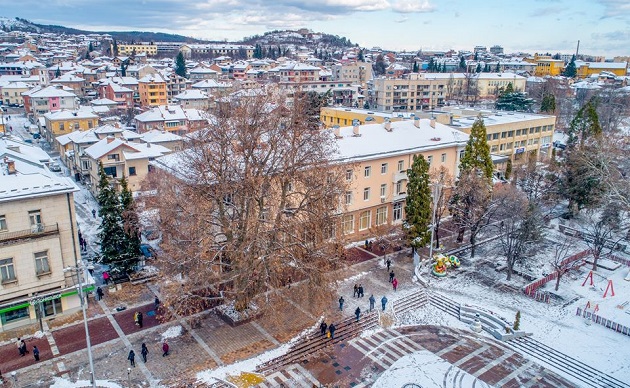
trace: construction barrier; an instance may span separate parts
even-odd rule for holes
[[[546,300],[541,300],[539,295],[540,293],[536,290],[540,287],[551,281],[556,279],[558,276],[558,270],[548,275],[543,278],[536,280],[530,283],[524,287],[524,293],[534,299],[542,301],[549,302],[548,293]],[[581,252],[567,258],[562,261],[561,264],[564,265],[575,261],[584,259],[590,252],[590,250],[586,250]]]
[[[628,259],[621,258],[612,254],[605,257],[605,258],[614,262],[622,264],[626,266],[630,267],[630,260]]]
[[[625,326],[588,311],[579,307],[577,307],[576,315],[580,316],[593,322],[600,325],[624,335],[630,336],[630,327]]]

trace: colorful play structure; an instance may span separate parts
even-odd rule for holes
[[[434,276],[440,277],[444,277],[447,273],[447,269],[452,268],[459,268],[461,264],[459,259],[455,255],[448,256],[448,257],[442,254],[436,254],[433,258],[434,262],[431,272]]]
[[[611,297],[615,296],[613,281],[591,270],[586,277],[582,285],[583,286],[590,280],[589,286],[593,287],[594,286],[593,275],[596,275],[601,278],[607,281],[607,285],[602,298],[606,298],[607,295],[610,290],[610,295]]]

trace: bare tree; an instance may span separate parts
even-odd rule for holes
[[[451,185],[453,181],[452,175],[450,174],[448,169],[444,166],[441,166],[437,169],[432,170],[430,174],[432,183],[439,186],[440,188],[435,206],[434,233],[435,246],[439,247],[440,243],[439,232],[442,219],[448,211],[448,205],[452,189]]]
[[[553,269],[557,274],[555,287],[555,291],[558,291],[562,276],[571,271],[578,268],[583,264],[583,260],[567,260],[570,256],[570,250],[576,243],[576,238],[569,236],[565,236],[563,240],[554,244],[554,253],[551,259],[550,263]]]
[[[206,306],[220,301],[233,302],[237,310],[243,310],[264,296],[264,303],[256,303],[260,309],[274,305],[273,300],[279,299],[282,286],[301,280],[302,291],[313,296],[312,304],[329,303],[335,276],[329,272],[338,265],[337,257],[343,244],[337,231],[338,216],[342,211],[340,197],[347,190],[343,168],[332,160],[337,156],[334,140],[327,132],[312,130],[304,118],[304,101],[297,98],[291,108],[284,106],[285,96],[269,92],[231,102],[223,107],[210,127],[202,132],[188,149],[162,160],[161,167],[151,174],[151,184],[158,193],[151,204],[159,211],[163,238],[161,245],[164,252],[160,264],[165,275],[165,299],[176,311],[185,312],[192,306]]]
[[[600,207],[595,209],[590,209],[585,216],[585,221],[582,225],[583,229],[582,237],[588,246],[593,256],[593,264],[592,268],[595,272],[597,268],[598,260],[603,256],[604,252],[609,253],[616,249],[619,242],[624,236],[622,232],[628,228],[627,213],[619,202],[615,201],[609,201]]]

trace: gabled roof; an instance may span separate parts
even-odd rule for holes
[[[132,151],[139,152],[139,150],[135,148],[136,144],[132,146],[128,143],[118,138],[106,137],[86,149],[85,151],[90,157],[94,159],[98,159],[116,149],[120,147],[124,150],[128,150]]]
[[[164,142],[179,141],[184,139],[180,136],[168,131],[155,130],[151,130],[142,134],[141,137],[142,140],[148,143],[152,143],[152,144]]]
[[[44,114],[44,117],[51,121],[60,120],[85,119],[97,119],[98,115],[94,114],[94,113],[87,110],[79,110],[75,111],[65,110],[58,110],[60,111],[51,112]]]
[[[54,86],[50,86],[31,93],[28,92],[31,98],[42,98],[63,97],[76,97],[76,94],[65,90],[65,88],[61,89]]]

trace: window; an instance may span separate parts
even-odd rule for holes
[[[14,310],[8,311],[0,314],[0,318],[3,325],[9,323],[17,321],[21,319],[30,318],[29,310],[29,306],[26,307],[18,308]],[[5,307],[11,307],[10,305]],[[17,303],[20,304],[22,303]]]
[[[136,167],[129,167],[129,174],[127,175],[131,176],[135,176],[136,174]]]
[[[487,134],[487,141],[493,140],[492,139],[492,135],[491,134]]]
[[[387,207],[383,206],[383,207],[378,208],[376,214],[376,225],[382,225],[387,223]]]
[[[354,215],[345,215],[342,220],[342,230],[344,234],[350,234],[354,233]]]
[[[363,197],[365,201],[369,200],[370,196],[370,188],[368,187],[366,188],[364,188],[363,195]]]
[[[352,201],[352,192],[350,191],[346,191],[345,194],[345,204],[347,205],[351,205]]]
[[[492,145],[491,148],[490,152],[494,153],[495,152],[498,150],[498,146],[496,145]]]
[[[45,317],[46,316],[52,316],[62,312],[61,299],[59,298],[55,298],[57,299],[50,300],[43,302],[43,307]]]
[[[371,219],[371,212],[372,211],[369,210],[361,212],[360,217],[360,221],[359,230],[365,230],[369,228],[370,227]]]
[[[403,184],[402,180],[401,180],[396,183],[396,195],[399,195],[402,191]]]
[[[499,133],[496,133],[492,134],[492,140],[496,140],[499,139]]]
[[[431,155],[427,156],[427,161],[429,165],[429,167],[432,163],[433,157],[434,156]]]
[[[515,131],[511,130],[509,132],[508,130],[508,135],[506,136],[510,137],[513,137],[514,136],[514,132]]]
[[[37,275],[46,274],[51,272],[50,269],[48,259],[47,251],[42,251],[44,252],[37,252],[34,254],[35,260],[36,273]]]
[[[104,171],[106,175],[116,178],[117,176],[117,171],[115,166],[111,166],[113,167],[104,167]]]
[[[64,131],[65,129],[64,123],[63,122],[59,124],[59,129],[60,131]]]
[[[520,130],[516,130],[516,136],[520,136],[521,134],[521,130],[519,129]]]
[[[404,160],[400,160],[399,162],[398,160],[398,170],[399,172],[403,172],[404,170]]]
[[[119,158],[119,154],[111,154],[107,155],[107,160],[113,160],[117,161],[121,160]]]
[[[371,173],[371,166],[366,166],[364,169],[364,177],[370,177]]]
[[[535,130],[534,126],[533,128],[532,126],[529,130],[529,134],[533,134]]]
[[[28,212],[29,216],[30,224],[32,226],[42,225],[41,211],[39,210],[33,210],[35,211],[30,211]]]
[[[384,198],[386,195],[387,188],[387,184],[381,184],[380,189],[380,197]]]
[[[0,260],[0,282],[5,283],[16,281],[15,272],[12,258]]]
[[[387,173],[388,165],[387,163],[382,163],[381,166],[381,174],[385,174]]]
[[[446,161],[447,154],[446,153],[442,153],[441,156],[441,162],[443,163],[447,162]]]
[[[347,169],[346,172],[346,179],[347,181],[351,181],[352,180],[353,172],[351,169]]]
[[[4,231],[8,230],[8,228],[5,215],[0,215],[0,231]]]
[[[502,131],[501,136],[502,139],[507,137],[507,132],[503,132]]]
[[[398,202],[393,205],[393,221],[400,221],[402,218],[402,202]]]

